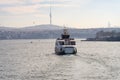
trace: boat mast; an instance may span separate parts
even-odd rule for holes
[[[66,27],[65,26],[63,31],[64,33],[62,34],[67,35],[68,35],[68,32]]]

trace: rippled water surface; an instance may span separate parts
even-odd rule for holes
[[[0,80],[120,80],[120,43],[118,42],[86,42],[88,41],[82,42],[78,39],[76,40],[77,42],[77,46],[78,51],[77,55],[69,55],[59,56],[54,54],[54,48],[55,40],[49,39],[50,40],[46,40],[42,39],[44,40],[1,40],[0,43]]]

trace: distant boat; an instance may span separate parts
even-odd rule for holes
[[[76,46],[75,48],[76,43],[74,39],[75,38],[70,38],[70,36],[66,28],[64,28],[63,33],[62,35],[61,33],[61,38],[56,39],[55,48],[55,54],[60,55],[72,54],[76,54],[77,52]]]

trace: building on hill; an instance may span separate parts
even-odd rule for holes
[[[112,31],[106,31],[108,32],[102,31],[100,31],[96,33],[96,37],[94,38],[87,38],[87,41],[120,41],[120,32]]]

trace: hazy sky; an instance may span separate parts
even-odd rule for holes
[[[120,26],[120,0],[51,0],[52,12],[52,20],[53,24],[58,25],[65,25],[71,27],[85,28],[102,27],[107,27],[109,21],[111,24],[111,26]],[[49,8],[50,0],[0,0],[0,25],[10,27],[8,26],[15,27],[22,27],[36,25],[45,24],[49,24]]]

